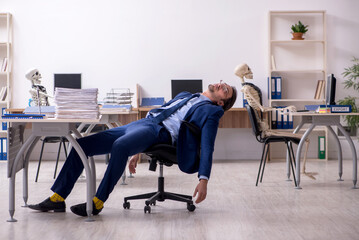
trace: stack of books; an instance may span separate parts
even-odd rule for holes
[[[80,89],[60,88],[56,88],[54,97],[55,101],[55,118],[62,119],[99,119],[99,109],[97,100],[98,92],[98,88],[86,89]]]
[[[2,58],[4,59],[0,59],[0,72],[7,72],[8,70],[8,59],[6,58]]]
[[[316,89],[314,97],[314,99],[322,99],[322,96],[324,96],[325,86],[325,80],[318,80]]]
[[[5,86],[1,88],[0,93],[0,101],[5,101],[7,96],[7,87]]]

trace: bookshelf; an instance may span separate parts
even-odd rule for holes
[[[326,11],[270,11],[268,15],[268,57],[269,81],[274,77],[281,77],[281,99],[275,99],[271,97],[274,90],[270,81],[268,85],[269,105],[270,107],[294,105],[298,109],[304,109],[304,105],[309,105],[313,104],[318,105],[326,103],[324,93],[320,95],[318,99],[315,99],[316,89],[319,80],[325,80],[327,75],[327,52],[326,29]],[[308,32],[303,36],[305,40],[292,40],[291,30],[290,26],[300,21],[305,25],[309,25]],[[323,135],[328,140],[328,133],[327,128],[320,128],[315,131],[319,135]],[[294,129],[299,119],[294,118]],[[317,142],[317,139],[311,139],[311,144]],[[328,152],[327,150],[325,158],[327,161]],[[328,142],[326,140],[326,149],[328,149]],[[313,145],[312,149],[316,149]],[[292,129],[287,131],[294,131]],[[325,92],[326,86],[323,92]]]
[[[1,110],[11,108],[11,95],[12,73],[12,15],[9,13],[0,12],[0,105]],[[0,139],[7,138],[7,128],[8,123],[6,123],[6,127],[2,124],[0,127]],[[6,87],[6,94],[1,90],[5,90]]]

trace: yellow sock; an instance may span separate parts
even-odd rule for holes
[[[54,193],[50,198],[51,201],[54,202],[63,202],[65,199],[58,194],[56,193]]]
[[[96,197],[95,198],[94,196],[93,201],[97,210],[99,210],[103,208],[104,202],[99,199]]]

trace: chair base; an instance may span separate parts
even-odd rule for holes
[[[167,192],[164,191],[164,177],[159,177],[158,180],[158,191],[154,192],[137,195],[126,197],[125,196],[123,206],[126,210],[130,208],[130,202],[127,201],[130,200],[147,199],[145,202],[146,206],[144,208],[144,212],[146,213],[150,213],[151,209],[150,205],[156,205],[156,201],[160,201],[161,202],[166,200],[166,199],[183,202],[186,202],[188,211],[193,212],[196,208],[194,204],[193,205],[192,197],[188,195],[184,195],[175,193]]]

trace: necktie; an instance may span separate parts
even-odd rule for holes
[[[199,94],[193,94],[192,96],[184,99],[180,102],[174,106],[171,107],[167,109],[164,109],[160,114],[156,116],[153,120],[155,123],[159,123],[166,119],[172,114],[182,107],[191,99],[195,97],[199,97]]]

